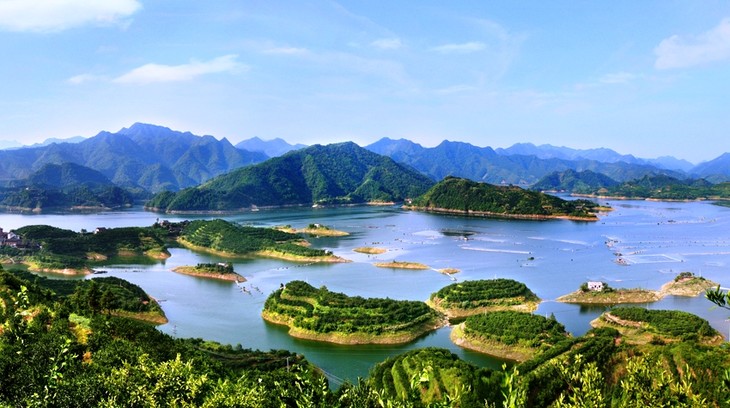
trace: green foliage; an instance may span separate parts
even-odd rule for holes
[[[507,306],[520,304],[529,301],[539,301],[539,298],[523,283],[509,279],[499,278],[499,279],[468,281],[452,284],[445,287],[431,295],[431,299],[437,298],[442,300],[440,305],[445,308],[451,308],[472,309],[481,307],[496,306]]]
[[[616,186],[607,189],[601,194],[605,195],[618,196],[630,198],[649,198],[669,200],[691,200],[707,198],[730,198],[730,183],[713,184],[703,179],[688,179],[682,180],[664,175],[645,175],[644,177],[632,181],[628,181]]]
[[[422,194],[433,184],[428,178],[385,157],[375,154],[349,142],[324,146],[316,145],[273,158],[257,165],[242,168],[216,178],[201,186],[184,190],[174,195],[170,192],[160,193],[147,203],[147,207],[171,211],[197,211],[238,210],[254,206],[277,206],[286,205],[360,203],[371,201],[399,201]]]
[[[234,273],[233,264],[229,262],[225,263],[200,263],[195,266],[196,270],[204,272],[222,274],[229,274]]]
[[[571,169],[560,172],[556,171],[544,177],[530,187],[537,191],[566,191],[581,194],[586,194],[594,192],[604,188],[615,186],[620,183],[603,174],[594,172],[590,170],[576,171]]]
[[[426,325],[434,324],[440,316],[423,302],[413,301],[400,301],[389,299],[351,297],[341,293],[331,292],[325,287],[317,289],[302,281],[292,281],[287,284],[284,289],[280,289],[271,294],[265,302],[264,311],[279,314],[291,319],[293,326],[318,333],[339,333],[343,334],[364,333],[374,335],[406,333],[416,330],[420,330]]]
[[[648,324],[650,329],[659,334],[682,338],[687,340],[700,338],[717,335],[717,331],[712,328],[706,320],[688,312],[672,310],[652,310],[635,307],[619,307],[611,310],[611,314],[621,319],[637,322],[642,322]]]
[[[527,190],[514,186],[499,186],[452,177],[447,177],[433,187],[427,192],[413,201],[413,207],[440,209],[468,212],[485,212],[494,215],[555,216],[573,216],[595,218],[592,210],[597,204],[586,200],[575,200],[569,201],[550,195]]]
[[[181,236],[184,240],[194,245],[238,255],[246,255],[259,251],[268,250],[297,256],[314,257],[327,256],[328,251],[309,248],[292,243],[302,239],[298,235],[285,232],[272,228],[259,228],[240,225],[220,219],[210,221],[197,220],[190,223],[183,229]]]
[[[459,359],[456,355],[444,349],[432,348],[424,348],[410,351],[395,357],[390,358],[374,367],[370,372],[368,384],[372,387],[383,392],[382,397],[388,400],[396,400],[407,401],[415,399],[420,400],[425,404],[450,401],[448,406],[469,407],[485,406],[485,402],[494,405],[501,404],[502,398],[500,386],[502,379],[502,373],[478,367]]]
[[[546,345],[551,345],[565,339],[566,335],[565,327],[555,320],[528,313],[509,311],[496,311],[468,317],[465,321],[465,334],[497,341],[504,344],[511,345],[518,344],[527,347],[537,348]]]

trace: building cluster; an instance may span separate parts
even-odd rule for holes
[[[20,249],[30,249],[39,248],[39,245],[37,243],[23,239],[12,231],[6,232],[0,226],[0,247],[8,247]]]

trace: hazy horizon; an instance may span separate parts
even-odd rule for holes
[[[0,66],[0,73],[6,80],[0,95],[0,140],[34,144],[49,138],[90,137],[103,130],[114,132],[139,121],[236,142],[256,136],[266,140],[281,138],[290,143],[323,144],[351,140],[364,147],[384,137],[404,138],[431,148],[445,139],[504,149],[516,143],[548,144],[576,149],[606,148],[643,158],[671,156],[698,164],[730,151],[730,106],[726,101],[730,88],[730,2],[714,1],[579,3],[564,1],[517,4],[508,1],[444,3],[432,0],[413,3],[379,3],[347,1],[219,2],[120,0],[101,2],[90,0],[0,1],[0,49],[5,57]]]

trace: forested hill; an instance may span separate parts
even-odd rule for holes
[[[587,170],[578,172],[571,169],[561,172],[556,172],[544,177],[530,188],[537,191],[564,191],[583,194],[591,193],[603,188],[614,187],[620,183],[603,174]]]
[[[485,183],[480,183],[461,178],[447,177],[422,196],[414,200],[409,208],[431,211],[462,213],[470,215],[502,216],[512,218],[540,218],[571,217],[587,219],[596,219],[595,215],[592,211],[596,207],[595,203],[585,200],[567,201],[555,196],[527,190],[514,186],[497,186]]]
[[[260,206],[306,205],[317,204],[339,204],[400,201],[423,194],[433,184],[432,180],[412,169],[397,163],[391,159],[366,150],[351,142],[323,146],[317,145],[288,153],[280,157],[270,159],[260,164],[239,169],[218,177],[198,187],[186,189],[177,193],[166,192],[158,194],[147,204],[148,208],[164,211],[233,211]]]

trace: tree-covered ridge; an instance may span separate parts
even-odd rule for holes
[[[392,400],[421,400],[425,405],[447,400],[452,401],[451,406],[464,407],[474,407],[485,406],[485,402],[498,405],[503,399],[499,386],[503,377],[501,372],[479,367],[462,360],[448,350],[435,348],[425,348],[415,350],[390,358],[374,367],[369,374],[369,386],[381,390],[386,398]]]
[[[323,146],[317,145],[291,152],[256,165],[239,169],[218,177],[200,186],[175,193],[160,193],[147,203],[146,207],[166,211],[231,211],[268,206],[327,204],[340,204],[399,201],[422,194],[433,184],[431,180],[412,169],[396,163],[391,159],[368,151],[351,142]]]
[[[466,336],[491,340],[510,346],[517,345],[529,348],[547,348],[566,338],[566,330],[564,326],[553,318],[547,318],[543,316],[529,313],[512,311],[496,311],[492,312],[469,316],[464,323],[464,332]]]
[[[596,189],[590,192],[594,195],[641,199],[649,198],[667,200],[725,199],[730,199],[730,183],[713,184],[704,179],[679,179],[664,175],[648,175],[639,179],[625,182],[615,186],[601,189]]]
[[[499,310],[510,309],[526,311],[531,311],[535,309],[540,300],[525,284],[511,279],[499,278],[498,279],[467,281],[451,284],[432,294],[429,301],[434,307],[450,316],[465,316],[491,310]]]
[[[213,220],[199,220],[193,221],[186,225],[182,231],[179,238],[184,243],[188,243],[198,247],[214,250],[229,255],[245,256],[266,253],[277,253],[283,256],[289,255],[293,257],[310,258],[314,259],[332,257],[330,251],[310,248],[297,244],[303,239],[298,235],[289,233],[272,228],[264,228],[245,226],[220,219]]]
[[[330,291],[325,287],[317,289],[302,281],[292,281],[269,296],[265,303],[263,313],[264,318],[274,322],[288,325],[296,337],[311,334],[310,338],[343,343],[396,343],[405,342],[433,329],[441,324],[442,317],[423,302],[374,298],[351,297],[344,294]]]
[[[531,218],[571,217],[583,219],[596,219],[594,212],[597,205],[589,200],[579,200],[569,201],[547,194],[527,190],[514,186],[498,186],[485,183],[481,183],[459,178],[447,177],[433,187],[423,195],[413,200],[409,208],[437,211],[443,211],[475,215],[480,215]]]
[[[76,232],[46,225],[33,225],[17,228],[14,232],[27,242],[37,243],[41,246],[23,254],[25,261],[35,264],[42,269],[87,268],[92,261],[105,259],[106,257],[120,255],[145,255],[159,258],[169,256],[165,241],[167,231],[161,228],[153,227],[137,227],[101,228],[95,232]]]
[[[590,170],[578,171],[570,169],[560,172],[554,172],[542,178],[538,182],[531,186],[531,189],[538,191],[564,191],[581,194],[588,194],[603,188],[607,188],[615,186],[620,183],[603,174],[594,172]]]
[[[660,338],[707,341],[716,338],[720,334],[711,327],[708,321],[688,312],[673,310],[653,310],[636,307],[617,307],[601,316],[601,320],[608,323],[614,327],[634,329],[639,329],[640,332],[647,332]]]
[[[131,192],[117,186],[102,174],[89,168],[73,163],[47,164],[24,180],[14,181],[6,188],[0,189],[0,207],[38,211],[54,209],[63,209],[68,210],[81,207],[108,208],[118,208],[132,205],[135,195]]]

